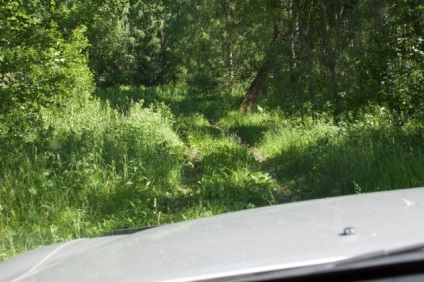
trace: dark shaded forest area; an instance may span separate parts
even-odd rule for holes
[[[277,105],[290,116],[294,115],[316,119],[326,115],[336,122],[354,120],[366,113],[374,113],[376,107],[385,109],[401,121],[411,118],[418,118],[423,111],[423,5],[418,1],[348,1],[344,0],[322,1],[218,1],[114,1],[5,1],[1,6],[1,51],[2,121],[15,114],[30,121],[40,106],[54,105],[59,109],[68,99],[83,100],[86,92],[91,94],[93,87],[92,80],[100,88],[126,86],[153,86],[175,84],[184,84],[204,90],[243,91],[245,95],[240,107],[241,111],[252,110],[259,95],[267,95],[273,106]]]

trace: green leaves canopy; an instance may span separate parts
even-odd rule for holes
[[[2,34],[0,38],[0,97],[1,101],[0,112],[1,135],[20,139],[30,135],[32,131],[36,129],[35,125],[41,123],[38,114],[41,107],[63,107],[69,99],[81,105],[88,97],[93,89],[91,74],[87,65],[87,58],[84,51],[88,44],[84,35],[85,27],[81,26],[69,31],[68,36],[64,37],[59,30],[55,19],[60,17],[63,12],[63,7],[54,1],[35,1],[5,1],[0,4],[0,26]]]

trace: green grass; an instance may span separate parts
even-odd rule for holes
[[[0,189],[1,229],[0,253],[5,257],[43,244],[100,234],[111,229],[140,225],[156,224],[162,221],[172,221],[172,217],[162,213],[161,209],[169,206],[179,194],[178,189],[181,177],[181,169],[185,162],[185,147],[173,129],[173,117],[168,108],[160,104],[146,108],[136,103],[131,106],[125,115],[104,106],[100,102],[92,101],[83,108],[54,116],[48,112],[44,113],[46,127],[53,128],[48,139],[42,142],[25,144],[3,157]]]
[[[424,184],[424,156],[422,127],[418,125],[408,128],[402,128],[382,126],[371,126],[361,123],[340,127],[323,124],[318,124],[310,128],[301,127],[278,127],[272,131],[267,132],[258,146],[267,157],[266,165],[273,169],[274,175],[289,187],[296,200],[301,200],[350,194],[421,186]]]
[[[84,237],[97,236],[114,229],[175,222],[237,210],[286,202],[341,195],[420,186],[424,185],[424,130],[420,123],[414,122],[401,126],[391,124],[389,118],[376,116],[353,123],[336,126],[320,121],[316,122],[289,120],[277,109],[259,107],[253,112],[243,115],[236,110],[242,94],[204,93],[195,89],[177,87],[145,88],[132,88],[103,90],[96,93],[96,98],[82,106],[70,105],[60,112],[42,111],[43,128],[24,142],[7,142],[13,137],[3,138],[0,147],[0,261],[38,246]]]

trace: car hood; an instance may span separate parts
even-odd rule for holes
[[[374,252],[388,251],[423,243],[424,220],[424,188],[415,188],[314,200],[247,210],[166,225],[132,234],[76,240],[44,247],[19,255],[0,264],[0,280],[5,281],[111,281],[184,281],[208,279],[266,271],[296,268],[345,260]]]

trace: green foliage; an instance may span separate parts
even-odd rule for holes
[[[230,3],[218,0],[201,3],[197,1],[177,1],[125,0],[85,1],[65,1],[36,2],[8,1],[2,4],[2,30],[6,36],[2,38],[3,50],[2,81],[14,95],[3,94],[4,105],[16,105],[10,97],[41,102],[30,103],[25,108],[36,108],[40,103],[51,101],[52,96],[62,96],[63,89],[56,83],[75,74],[66,72],[62,63],[72,61],[76,55],[66,54],[72,58],[54,57],[58,52],[63,53],[67,43],[89,52],[90,61],[81,62],[81,67],[88,64],[94,75],[97,85],[103,87],[118,87],[122,85],[150,86],[171,83],[186,83],[203,91],[222,90],[229,92],[246,91],[258,73],[266,66],[266,82],[260,90],[270,105],[278,105],[288,115],[293,116],[332,119],[336,122],[356,120],[370,105],[389,108],[403,122],[410,118],[420,118],[422,110],[423,58],[422,4],[415,0],[380,2],[359,1],[353,2],[263,1],[234,1]],[[82,33],[83,27],[89,44],[81,36],[73,40],[73,33]],[[55,46],[59,41],[63,47]],[[77,77],[88,77],[81,74]]]
[[[181,168],[184,163],[185,150],[178,137],[172,129],[174,119],[168,108],[161,104],[143,109],[140,104],[134,104],[126,115],[122,115],[95,101],[91,101],[81,108],[55,115],[47,110],[42,112],[45,125],[54,129],[45,143],[21,145],[7,157],[2,159],[0,193],[2,237],[11,239],[0,246],[9,256],[15,247],[23,248],[27,245],[33,247],[43,244],[98,234],[109,230],[128,226],[154,224],[167,219],[166,215],[159,220],[159,211],[172,205],[173,199],[179,195]],[[14,240],[14,247],[9,245]]]
[[[238,104],[241,98],[241,93],[236,91],[233,95],[225,92],[212,91],[208,92],[197,88],[184,86],[176,87],[167,86],[155,87],[146,87],[140,86],[138,87],[127,87],[102,89],[95,92],[96,96],[103,100],[107,100],[113,108],[126,112],[131,102],[135,102],[143,100],[145,105],[153,104],[159,101],[166,103],[177,117],[181,115],[188,116],[197,113],[201,113],[211,120],[216,121],[228,111],[233,110]],[[219,107],[215,106],[219,103]]]
[[[223,127],[230,132],[237,134],[244,142],[251,146],[255,145],[261,139],[265,132],[269,130],[275,123],[280,121],[280,118],[258,106],[258,112],[252,112],[247,115],[245,115],[235,111],[230,112],[223,118],[219,121],[219,125]]]
[[[424,81],[423,5],[416,0],[364,1],[206,1],[109,0],[105,1],[39,1],[6,0],[0,3],[0,234],[0,257],[4,258],[37,246],[87,236],[95,236],[112,229],[176,221],[279,202],[375,191],[423,185],[423,143]],[[260,83],[256,90],[262,95],[250,113],[242,114],[236,111],[245,93],[255,81]],[[94,80],[99,88],[94,92]]]
[[[352,194],[360,187],[362,192],[396,189],[407,187],[416,187],[422,185],[424,180],[421,176],[423,153],[421,144],[423,140],[421,125],[415,123],[405,128],[394,127],[381,118],[378,122],[374,119],[350,125],[336,127],[323,124],[309,128],[302,127],[282,126],[266,133],[259,146],[264,151],[267,158],[267,165],[272,167],[277,178],[290,187],[296,200]]]
[[[255,160],[246,148],[240,146],[237,141],[232,137],[215,140],[212,149],[207,150],[201,155],[202,169],[202,178],[200,182],[200,194],[202,198],[216,200],[224,202],[225,206],[240,205],[244,207],[252,207],[275,203],[275,198],[277,195],[278,187],[276,181],[267,173],[262,171],[261,167]]]
[[[415,1],[390,1],[391,8],[383,4],[377,12],[372,6],[367,8],[372,11],[376,11],[369,16],[377,18],[377,22],[374,20],[364,21],[363,25],[367,31],[360,40],[366,40],[368,44],[363,44],[357,58],[358,66],[358,78],[367,85],[359,85],[361,91],[368,92],[366,96],[359,99],[367,99],[366,103],[371,101],[387,108],[403,122],[408,119],[415,119],[420,117],[423,108],[422,97],[424,84],[423,75],[424,57],[422,39],[422,28],[419,23],[422,13],[423,5]],[[356,99],[351,101],[359,100],[358,93]]]
[[[1,138],[6,142],[31,142],[42,126],[39,113],[41,108],[47,107],[55,111],[72,99],[72,105],[83,105],[93,91],[92,78],[87,63],[87,58],[83,50],[89,45],[84,35],[86,27],[78,27],[70,31],[69,38],[63,38],[53,20],[58,13],[59,7],[53,2],[33,1],[26,3],[19,1],[7,1],[0,4],[0,11],[3,16],[0,19],[3,37],[0,41],[0,98],[2,102],[0,109]]]
[[[241,96],[202,92],[196,89],[163,87],[157,88],[121,88],[96,92],[104,101],[94,99],[82,105],[70,98],[57,112],[42,107],[39,112],[42,126],[34,133],[33,141],[19,144],[1,143],[2,160],[0,168],[0,254],[3,259],[37,246],[83,237],[96,236],[114,229],[172,222],[288,201],[401,188],[423,185],[423,126],[415,121],[407,121],[402,125],[385,109],[369,109],[369,113],[353,124],[343,123],[337,126],[321,121],[287,119],[279,109],[258,107],[256,112],[241,114],[229,109],[236,106]]]
[[[174,80],[177,74],[176,59],[173,48],[173,42],[168,38],[172,36],[169,25],[173,22],[174,16],[164,4],[156,1],[123,1],[109,0],[107,1],[74,1],[69,4],[62,20],[59,25],[62,30],[66,30],[80,24],[87,25],[87,36],[90,43],[89,49],[90,60],[89,65],[94,73],[96,82],[100,87],[109,87],[123,85],[158,85]]]

